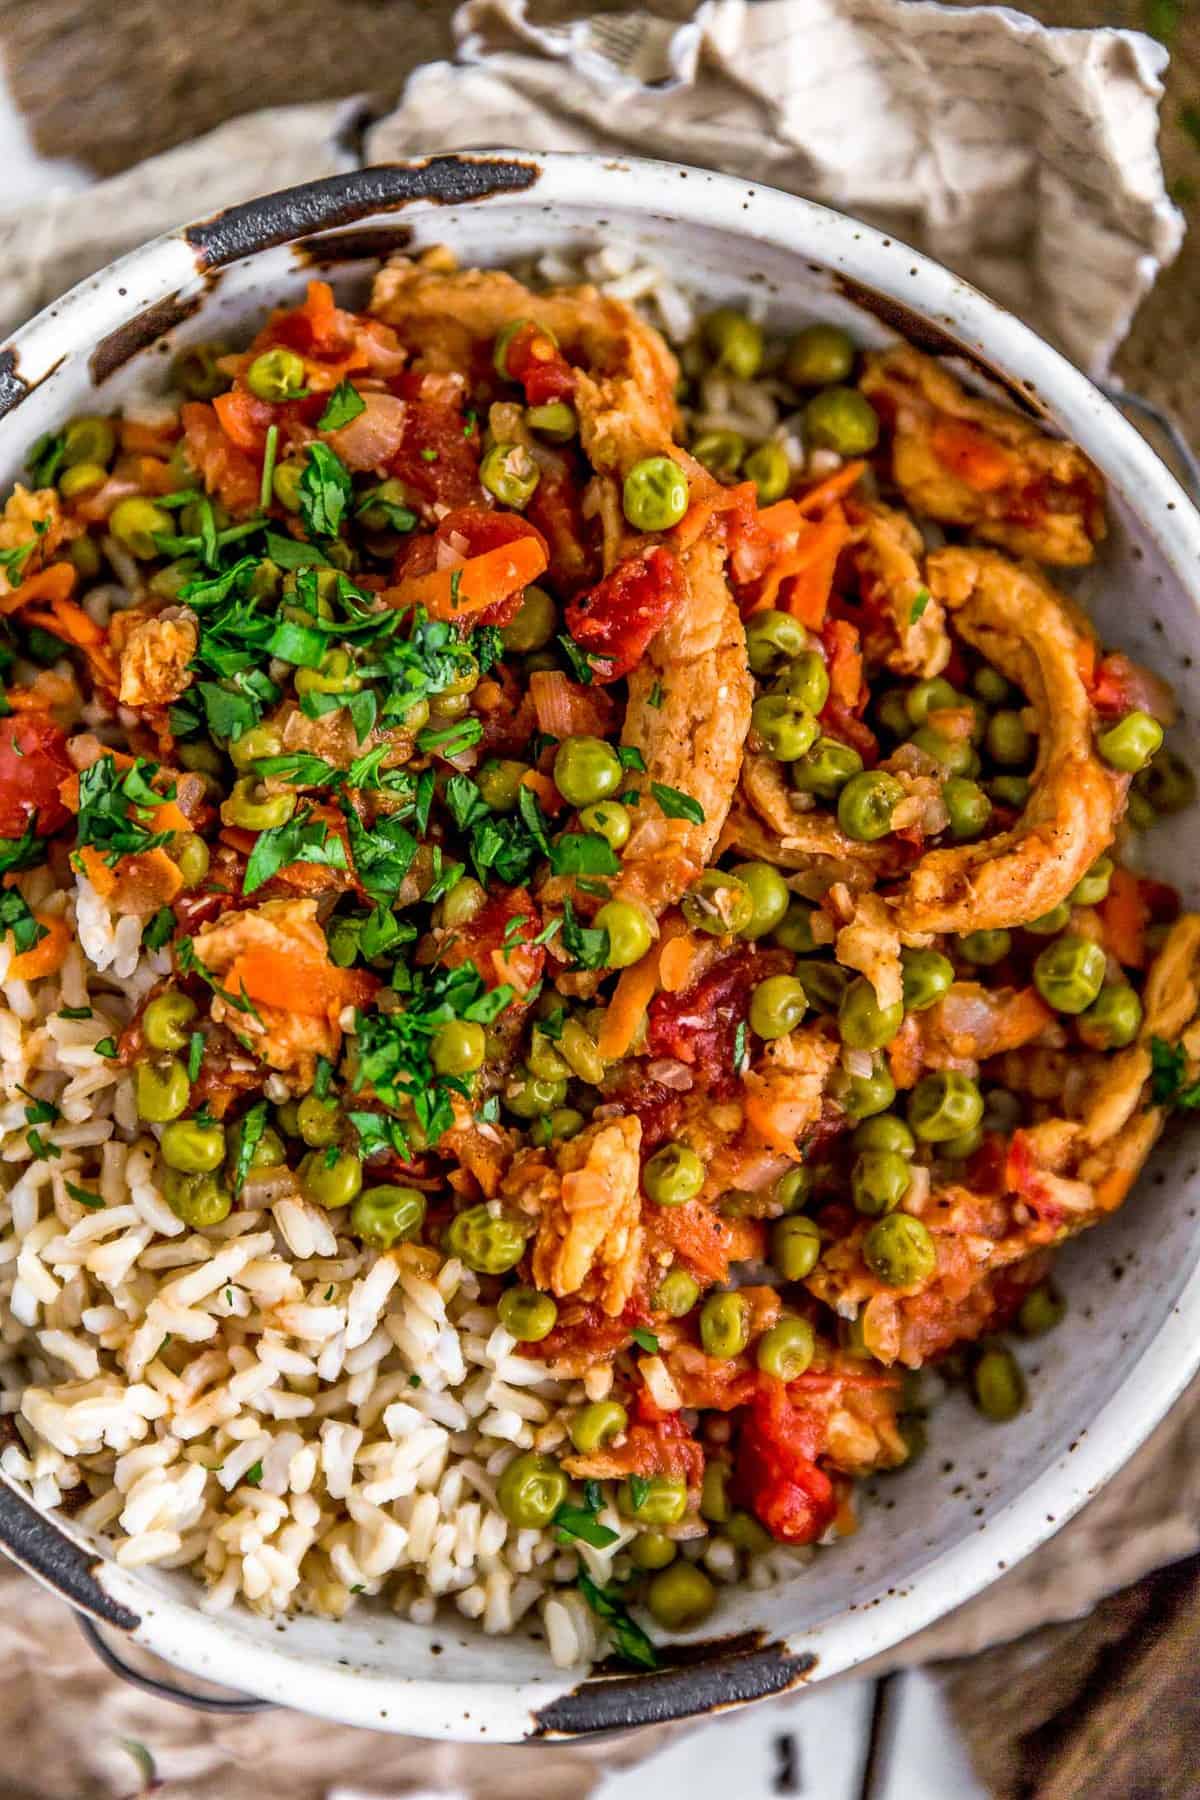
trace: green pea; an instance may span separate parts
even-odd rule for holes
[[[772,692],[784,694],[800,703],[813,714],[820,712],[828,698],[830,683],[828,669],[822,657],[812,650],[800,650],[786,663],[775,679]]]
[[[304,461],[287,461],[277,464],[272,475],[272,492],[274,497],[285,510],[294,513],[299,512],[301,501],[301,481],[307,459]]]
[[[155,540],[156,536],[172,533],[173,523],[169,514],[150,500],[140,497],[132,497],[118,502],[109,517],[109,530],[119,543],[138,560],[148,560],[160,554]]]
[[[1131,828],[1138,831],[1147,831],[1157,823],[1157,815],[1153,807],[1144,794],[1132,788],[1128,796],[1125,818]]]
[[[716,429],[702,434],[691,446],[691,454],[717,479],[731,480],[739,471],[746,449],[745,440],[737,431],[730,429]]]
[[[666,1630],[678,1632],[694,1629],[709,1617],[716,1605],[716,1590],[707,1575],[696,1565],[680,1560],[653,1576],[646,1589],[646,1605],[656,1623]]]
[[[329,1151],[309,1151],[301,1161],[298,1171],[299,1181],[306,1198],[322,1208],[333,1210],[350,1204],[361,1191],[363,1171],[361,1157],[350,1152],[341,1152],[329,1160]]]
[[[70,420],[63,433],[63,464],[68,467],[77,467],[90,464],[106,466],[112,461],[117,445],[117,436],[112,420],[101,416],[89,415]]]
[[[525,776],[529,773],[529,764],[511,759],[488,759],[477,772],[476,779],[482,799],[494,811],[506,813],[515,811]]]
[[[847,1119],[864,1119],[884,1111],[893,1104],[896,1093],[895,1084],[885,1061],[877,1058],[870,1076],[854,1075],[845,1076],[837,1097]]]
[[[229,825],[260,832],[283,825],[293,816],[297,805],[297,794],[292,790],[264,795],[253,777],[244,777],[235,781],[229,798],[221,805],[221,818]]]
[[[517,1220],[502,1213],[494,1216],[487,1204],[483,1203],[458,1213],[446,1232],[446,1246],[449,1252],[476,1273],[494,1275],[505,1273],[520,1261],[525,1249],[525,1231]]]
[[[1026,806],[1033,786],[1028,778],[1019,776],[999,776],[991,779],[986,785],[986,791],[995,804],[1021,810]]]
[[[540,481],[540,469],[525,445],[500,442],[492,446],[483,457],[479,473],[481,483],[503,505],[520,510],[528,504]]]
[[[879,840],[890,831],[894,813],[904,796],[904,789],[898,780],[886,772],[875,770],[858,773],[846,783],[838,796],[837,815],[842,830],[855,841],[869,842]]]
[[[530,1137],[535,1144],[544,1147],[554,1142],[566,1140],[578,1134],[585,1122],[583,1115],[572,1108],[555,1108],[551,1113],[539,1117],[532,1122],[529,1128]]]
[[[275,1110],[275,1118],[280,1131],[288,1138],[295,1138],[299,1136],[298,1115],[298,1103],[294,1100],[289,1100],[277,1106]]]
[[[560,401],[526,407],[524,415],[525,423],[532,431],[554,443],[567,443],[578,434],[579,426],[578,416],[569,404]]]
[[[773,931],[773,942],[799,955],[805,955],[818,948],[812,929],[812,919],[819,909],[813,905],[799,898],[791,898],[783,917]]]
[[[811,1171],[804,1164],[799,1164],[784,1173],[775,1183],[772,1190],[773,1199],[783,1215],[803,1210],[811,1195],[813,1184]]]
[[[239,771],[248,771],[256,761],[281,755],[283,748],[282,736],[273,726],[262,725],[249,728],[241,737],[231,740],[227,750],[230,759]]]
[[[160,1063],[144,1062],[137,1064],[135,1072],[135,1098],[139,1118],[149,1123],[166,1123],[179,1117],[188,1103],[191,1085],[184,1065],[177,1059],[171,1059]]]
[[[341,1110],[336,1100],[330,1095],[323,1098],[311,1093],[300,1100],[297,1110],[297,1128],[302,1141],[312,1149],[326,1148],[337,1142],[341,1134]]]
[[[784,364],[785,377],[796,387],[822,387],[845,382],[853,368],[855,352],[853,342],[845,331],[834,325],[818,323],[804,328],[793,337],[787,348]]]
[[[304,360],[297,354],[285,348],[277,347],[262,353],[249,365],[244,377],[247,388],[258,399],[273,403],[285,402],[298,397],[304,389],[306,376]]]
[[[815,1222],[803,1214],[793,1214],[778,1220],[772,1229],[770,1260],[785,1281],[801,1281],[812,1272],[821,1256],[821,1235]]]
[[[1020,767],[1029,761],[1033,747],[1032,738],[1018,710],[999,710],[994,713],[988,723],[985,740],[987,750],[993,761],[1006,766]]]
[[[519,1529],[539,1529],[547,1526],[568,1496],[569,1482],[565,1473],[551,1457],[527,1451],[515,1457],[505,1468],[498,1481],[496,1492],[497,1503],[507,1519]]]
[[[224,1128],[218,1124],[204,1126],[193,1120],[177,1119],[165,1125],[160,1141],[160,1150],[164,1161],[170,1168],[187,1173],[207,1173],[219,1167],[225,1157],[226,1145]]]
[[[942,798],[948,811],[948,827],[953,839],[959,843],[978,839],[988,825],[992,810],[991,801],[982,787],[972,780],[952,775],[942,785]]]
[[[631,816],[628,809],[618,801],[600,801],[592,804],[582,809],[579,816],[581,824],[587,832],[602,836],[614,851],[620,851],[628,840],[631,829]]]
[[[1136,773],[1145,768],[1163,745],[1163,730],[1161,725],[1145,711],[1137,710],[1128,714],[1116,724],[1097,738],[1097,748],[1102,758],[1112,767],[1123,772]]]
[[[810,399],[803,411],[802,429],[805,447],[830,449],[845,457],[865,456],[876,447],[879,435],[879,419],[869,401],[854,388],[836,385],[824,388]]]
[[[171,1210],[186,1224],[195,1229],[203,1229],[220,1223],[229,1215],[232,1205],[232,1195],[213,1172],[187,1173],[167,1168],[163,1181],[163,1194]]]
[[[465,1020],[451,1020],[440,1026],[433,1038],[430,1048],[430,1060],[439,1074],[460,1076],[470,1074],[482,1067],[486,1051],[486,1033],[483,1025]]]
[[[968,739],[947,737],[928,726],[922,726],[912,733],[910,742],[938,763],[948,776],[972,776],[978,769],[978,759]]]
[[[803,984],[793,977],[785,975],[770,976],[757,984],[752,993],[749,1011],[749,1022],[752,1030],[760,1037],[770,1040],[785,1036],[797,1027],[807,1008],[807,997]]]
[[[886,1151],[910,1158],[915,1154],[916,1142],[912,1132],[897,1115],[885,1112],[869,1117],[857,1126],[851,1138],[852,1147],[857,1151]]]
[[[535,584],[531,584],[524,589],[520,607],[514,618],[499,632],[505,649],[518,654],[539,650],[551,642],[558,628],[558,613],[556,603],[545,589]]]
[[[705,871],[681,899],[681,907],[685,920],[694,929],[715,936],[741,933],[745,926],[752,923],[754,915],[754,900],[746,883],[732,873],[710,868]]]
[[[1042,998],[1057,1011],[1069,1014],[1081,1014],[1095,1001],[1103,985],[1106,968],[1106,955],[1099,945],[1079,936],[1067,934],[1050,943],[1037,957],[1033,971],[1034,983]]]
[[[925,1283],[935,1274],[937,1265],[936,1248],[931,1233],[921,1221],[904,1212],[892,1212],[877,1220],[863,1239],[862,1253],[869,1270],[888,1286],[907,1287]]]
[[[569,1432],[573,1446],[581,1454],[586,1455],[605,1448],[624,1434],[628,1424],[628,1415],[624,1405],[610,1400],[590,1404],[582,1408],[570,1421]]]
[[[679,522],[687,511],[689,496],[688,480],[679,465],[668,456],[653,456],[636,463],[626,476],[623,486],[623,509],[626,520],[635,530],[648,532],[665,531]]]
[[[67,548],[66,554],[79,575],[86,581],[94,579],[99,573],[102,559],[94,538],[84,533],[72,539]]]
[[[1022,1334],[1028,1337],[1043,1335],[1056,1327],[1066,1314],[1066,1300],[1050,1285],[1044,1283],[1030,1290],[1023,1299],[1017,1315],[1017,1325]]]
[[[775,1541],[771,1535],[750,1512],[738,1508],[732,1514],[724,1529],[724,1534],[727,1540],[746,1555],[761,1554],[774,1546]]]
[[[224,765],[222,757],[215,745],[205,740],[179,744],[176,753],[177,759],[183,768],[215,777],[219,777],[223,773]]]
[[[785,496],[792,481],[792,468],[783,445],[775,440],[768,440],[762,444],[745,459],[744,472],[746,478],[754,483],[758,502],[762,506],[771,505]]]
[[[684,1317],[691,1311],[699,1298],[699,1287],[694,1278],[682,1269],[671,1269],[663,1278],[654,1296],[653,1304],[656,1311],[663,1312],[673,1318]]]
[[[349,1219],[350,1234],[379,1251],[389,1249],[399,1242],[413,1239],[419,1232],[426,1216],[426,1197],[420,1190],[410,1186],[385,1184],[360,1192],[354,1200]]]
[[[1154,755],[1149,763],[1138,775],[1137,784],[1139,792],[1151,805],[1158,816],[1170,816],[1186,810],[1195,800],[1196,779],[1188,764],[1172,750],[1164,746]]]
[[[677,1549],[676,1542],[664,1532],[656,1530],[646,1530],[638,1533],[627,1547],[627,1553],[636,1569],[647,1572],[657,1571],[667,1567],[676,1559]]]
[[[311,694],[339,694],[359,691],[362,684],[361,679],[353,670],[351,654],[343,648],[332,648],[325,653],[318,668],[297,668],[293,678],[297,694],[304,696]],[[449,695],[438,696],[440,702],[444,707]]]
[[[982,1118],[983,1100],[977,1084],[959,1070],[935,1071],[922,1077],[910,1092],[907,1109],[909,1126],[917,1138],[924,1142],[942,1142],[974,1128]]]
[[[774,866],[765,862],[749,862],[736,865],[731,872],[749,891],[754,908],[752,918],[742,928],[739,935],[748,940],[756,940],[775,930],[787,915],[791,901],[791,896],[784,878]]]
[[[911,1184],[911,1174],[908,1160],[900,1152],[878,1149],[863,1151],[857,1158],[852,1171],[851,1182],[852,1197],[857,1210],[868,1216],[876,1216],[893,1211],[900,1205]]]
[[[1069,896],[1069,904],[1092,906],[1099,904],[1107,895],[1114,870],[1112,859],[1102,855],[1081,879]]]
[[[553,768],[554,781],[563,797],[570,805],[579,807],[610,797],[622,784],[624,772],[616,752],[602,739],[588,736],[569,737],[557,747]]]
[[[1023,1374],[1011,1352],[1002,1348],[990,1348],[978,1357],[972,1372],[972,1394],[976,1407],[987,1418],[995,1422],[1008,1422],[1017,1416],[1024,1407],[1026,1399],[1026,1386]]]
[[[896,739],[903,740],[909,736],[912,726],[907,709],[907,693],[901,689],[891,689],[882,694],[875,703],[875,715],[882,729]]]
[[[862,769],[862,758],[856,750],[834,738],[820,735],[805,755],[791,765],[790,774],[793,786],[799,791],[812,794],[822,799],[835,800],[844,785]]]
[[[704,1468],[699,1509],[701,1516],[710,1523],[723,1523],[728,1519],[731,1509],[727,1494],[727,1488],[729,1471],[723,1463],[716,1461],[709,1461]]]
[[[1046,913],[1026,922],[1023,929],[1036,935],[1053,936],[1058,934],[1070,923],[1071,907],[1067,901],[1056,906]]]
[[[902,1001],[883,1008],[879,1005],[873,987],[864,977],[858,977],[850,984],[842,998],[838,1012],[838,1026],[843,1043],[854,1049],[881,1049],[891,1042],[903,1022],[904,1011]]]
[[[103,486],[108,477],[108,470],[101,464],[84,462],[65,468],[58,478],[57,487],[64,499],[70,500],[96,490]]]
[[[609,946],[606,966],[618,969],[628,967],[640,960],[650,947],[652,940],[652,930],[644,911],[634,903],[613,899],[600,908],[593,922],[595,926],[607,933]]]
[[[759,677],[774,676],[808,649],[806,629],[790,614],[772,608],[753,614],[745,624],[747,653],[751,671]]]
[[[815,1336],[812,1325],[805,1318],[783,1318],[763,1334],[756,1347],[757,1367],[766,1374],[786,1382],[794,1380],[805,1373],[811,1364],[815,1351]]]
[[[949,681],[942,677],[932,677],[917,682],[904,696],[907,718],[913,727],[924,726],[930,712],[956,709],[962,705],[962,698]]]
[[[174,989],[169,989],[148,1002],[142,1017],[142,1027],[145,1040],[151,1049],[161,1051],[180,1051],[188,1045],[189,1028],[197,1013],[196,1005],[188,996]]]
[[[753,702],[751,716],[753,727],[771,754],[779,761],[794,762],[812,749],[819,736],[819,723],[799,700],[786,694],[771,693],[760,697]]]
[[[939,1143],[938,1152],[942,1157],[952,1160],[965,1160],[974,1155],[981,1146],[985,1137],[982,1122]]]
[[[556,1324],[558,1312],[557,1304],[550,1295],[531,1287],[517,1286],[504,1290],[496,1306],[501,1324],[520,1342],[539,1342],[547,1337]]]
[[[603,1079],[607,1065],[599,1051],[596,1039],[579,1018],[568,1018],[563,1025],[559,1046],[560,1053],[571,1071],[579,1080],[597,1087]]]
[[[566,1097],[567,1083],[565,1079],[546,1078],[527,1073],[509,1082],[504,1091],[504,1103],[509,1112],[521,1119],[533,1119],[551,1112],[562,1104]]]
[[[682,1478],[655,1474],[639,1483],[636,1498],[633,1486],[628,1479],[622,1482],[618,1492],[618,1507],[624,1515],[648,1525],[659,1527],[678,1523],[685,1513],[687,1505],[687,1485]]]
[[[745,1348],[749,1340],[749,1309],[744,1297],[736,1292],[712,1294],[704,1302],[700,1312],[699,1327],[702,1347],[709,1356],[724,1360],[732,1358]]]
[[[220,343],[200,343],[186,347],[175,356],[171,365],[171,379],[190,399],[209,400],[230,388],[231,379],[217,368],[218,361],[229,354],[228,347]]]
[[[850,984],[851,978],[848,971],[835,963],[816,958],[796,961],[791,972],[803,985],[811,1006],[824,1013],[836,1013]]]
[[[764,345],[762,327],[735,308],[721,307],[706,315],[701,324],[702,339],[718,367],[740,380],[749,380],[758,374],[763,361]]]
[[[1122,1048],[1134,1042],[1140,1030],[1143,1016],[1142,1004],[1135,990],[1127,984],[1111,984],[1102,987],[1096,999],[1078,1018],[1077,1029],[1081,1039],[1089,1048],[1104,1051]]]
[[[1005,929],[973,931],[962,935],[958,941],[958,948],[965,960],[977,966],[984,967],[994,966],[1008,956],[1011,949],[1011,933]]]
[[[954,980],[953,966],[947,957],[934,950],[903,949],[901,953],[903,998],[905,1012],[919,1012],[929,1009],[945,995]]]
[[[462,877],[439,903],[441,914],[441,923],[448,928],[456,928],[470,922],[478,913],[486,902],[486,892],[480,883],[472,877]]]
[[[663,1146],[650,1157],[643,1170],[642,1185],[649,1198],[660,1206],[676,1206],[692,1199],[699,1193],[704,1184],[705,1168],[703,1161],[691,1147],[682,1142],[672,1142]]]
[[[989,707],[1001,707],[1011,694],[1010,684],[998,671],[988,665],[984,665],[976,670],[972,678],[972,685],[976,694]]]

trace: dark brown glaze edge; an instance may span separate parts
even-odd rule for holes
[[[13,348],[0,349],[0,418],[15,409],[28,395],[31,390],[28,383],[17,373],[17,356]]]
[[[309,238],[300,239],[292,246],[294,258],[302,265],[323,269],[359,261],[381,261],[393,254],[408,247],[413,237],[412,228],[398,221],[389,224],[331,231]]]
[[[1005,392],[1015,407],[1044,423],[1046,414],[1031,388],[1005,373],[947,328],[898,300],[838,271],[831,271],[836,290],[858,308],[867,312],[921,350],[935,356],[952,356],[972,366],[991,384]]]
[[[448,155],[408,164],[378,165],[317,180],[225,209],[210,219],[188,227],[183,235],[195,252],[200,270],[222,267],[242,257],[325,229],[351,225],[373,213],[391,211],[420,200],[452,205],[481,200],[497,193],[524,191],[536,183],[541,172],[535,161]]]
[[[134,1631],[140,1623],[139,1615],[108,1597],[95,1577],[96,1559],[64,1533],[6,1482],[0,1479],[0,1549],[27,1572],[40,1579],[77,1608],[104,1623],[124,1631]]]
[[[534,1713],[533,1738],[589,1735],[624,1731],[702,1714],[711,1714],[781,1693],[805,1683],[818,1664],[814,1654],[792,1652],[776,1641],[754,1649],[721,1654],[711,1659],[642,1675],[592,1677]]]
[[[203,293],[197,293],[185,299],[177,293],[165,297],[137,314],[98,342],[89,359],[89,368],[94,384],[100,385],[129,361],[133,356],[157,342],[164,334],[196,313],[204,301]]]

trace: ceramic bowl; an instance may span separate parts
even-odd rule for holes
[[[0,1490],[0,1536],[10,1553],[76,1604],[189,1673],[357,1726],[479,1741],[594,1733],[723,1708],[834,1675],[880,1653],[986,1586],[1056,1529],[1126,1460],[1173,1401],[1200,1362],[1199,1137],[1171,1136],[1119,1216],[1066,1250],[1061,1271],[1072,1309],[1066,1325],[1024,1355],[1034,1403],[1015,1423],[998,1429],[952,1398],[933,1417],[931,1451],[910,1471],[868,1487],[861,1529],[784,1586],[725,1590],[710,1635],[656,1674],[583,1676],[554,1671],[540,1641],[488,1638],[452,1611],[430,1628],[365,1608],[339,1623],[305,1617],[275,1623],[239,1609],[208,1618],[190,1577],[120,1569],[9,1487]],[[1106,636],[1174,681],[1186,716],[1200,694],[1200,519],[1159,459],[1091,383],[1029,330],[949,272],[859,223],[791,196],[691,168],[589,156],[488,153],[362,170],[256,200],[157,239],[82,284],[0,350],[0,480],[12,482],[34,437],[76,411],[113,409],[127,393],[164,387],[168,359],[180,345],[202,338],[244,339],[265,307],[297,298],[315,270],[358,301],[379,258],[397,249],[449,242],[464,264],[502,264],[548,248],[575,249],[615,237],[635,245],[710,303],[762,301],[775,327],[832,317],[869,345],[903,334],[930,351],[950,355],[1083,447],[1109,479],[1112,533],[1099,563],[1080,584]],[[1156,869],[1188,888],[1199,859],[1200,812],[1150,839]]]

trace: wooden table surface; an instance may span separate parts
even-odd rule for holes
[[[202,30],[185,29],[180,8],[152,0],[12,0],[0,13],[0,36],[14,93],[43,155],[71,157],[108,174],[239,114],[262,106],[369,91],[391,99],[416,64],[448,53],[450,8],[439,0],[406,0],[403,32],[397,30],[398,6],[364,0],[292,0],[283,16],[274,0],[205,0]],[[1102,1604],[1091,1617],[940,1668],[939,1673],[981,1776],[995,1796],[1009,1800],[1194,1800],[1200,1792],[1200,1569],[1199,1557],[1157,1574]],[[1173,57],[1163,109],[1162,148],[1171,192],[1187,214],[1200,216],[1200,23],[1189,0],[1028,0],[1024,9],[1050,25],[1132,25],[1168,38]],[[1159,280],[1117,362],[1125,383],[1171,412],[1200,446],[1200,360],[1192,352],[1200,333],[1200,244],[1198,237]],[[690,0],[657,0],[653,10],[665,16],[687,16]],[[337,55],[307,55],[304,48],[328,43],[335,16]],[[540,17],[585,9],[542,0]],[[587,10],[603,10],[607,0],[591,0]]]

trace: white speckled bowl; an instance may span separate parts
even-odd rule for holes
[[[1122,1464],[1171,1404],[1200,1362],[1196,1141],[1172,1136],[1120,1216],[1068,1249],[1061,1270],[1073,1306],[1068,1324],[1025,1355],[1035,1403],[1016,1423],[998,1430],[953,1399],[932,1420],[933,1449],[914,1469],[868,1491],[860,1534],[822,1555],[794,1582],[767,1592],[727,1590],[709,1637],[690,1659],[654,1674],[577,1680],[553,1670],[539,1642],[490,1639],[452,1613],[430,1629],[364,1607],[341,1624],[306,1617],[274,1624],[240,1609],[209,1619],[189,1577],[120,1570],[7,1486],[0,1488],[0,1538],[11,1554],[73,1601],[189,1673],[352,1724],[433,1736],[499,1740],[620,1728],[756,1698],[845,1670],[889,1647],[978,1591],[1052,1532]],[[713,303],[759,294],[779,327],[832,316],[869,344],[902,332],[930,350],[958,354],[1083,446],[1109,478],[1113,532],[1100,563],[1081,583],[1106,635],[1174,680],[1186,713],[1200,693],[1200,518],[1154,453],[1090,383],[1035,335],[946,270],[858,223],[793,197],[694,169],[589,156],[496,154],[367,169],[269,197],[155,240],[77,288],[0,350],[0,481],[17,477],[29,441],[76,410],[113,407],[126,392],[163,381],[169,351],[193,339],[244,334],[264,307],[297,296],[316,265],[346,294],[360,297],[377,258],[398,246],[449,242],[464,263],[500,264],[545,248],[587,246],[609,235],[631,241]],[[1161,872],[1194,888],[1196,816],[1151,839]]]

